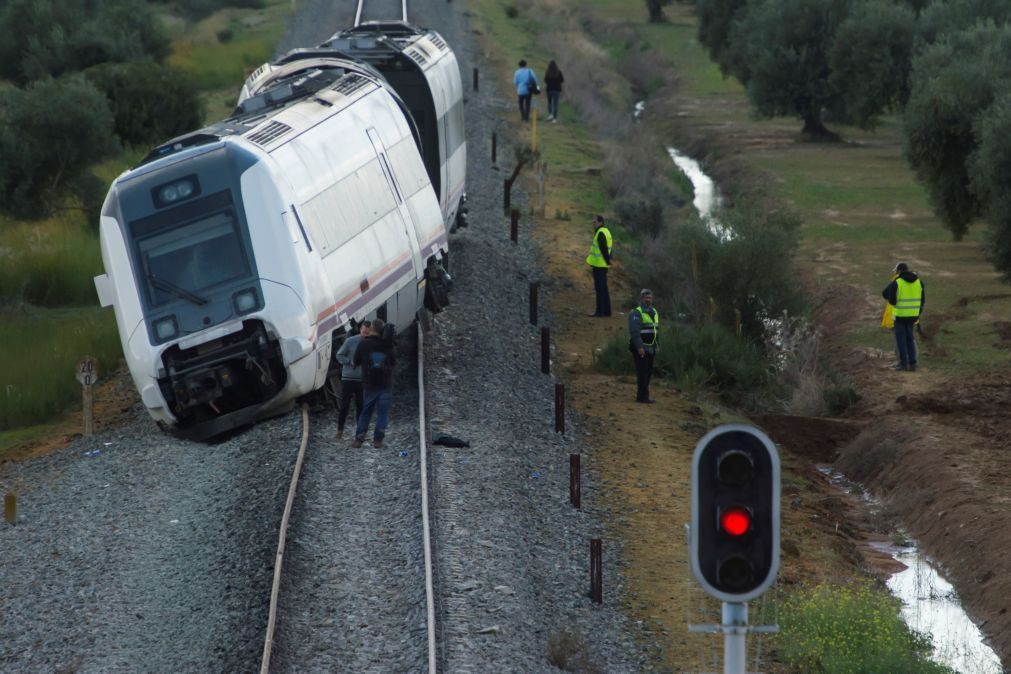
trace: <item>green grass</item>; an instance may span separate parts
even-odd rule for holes
[[[114,370],[122,356],[122,352],[113,314],[96,308],[71,309],[32,309],[5,313],[0,320],[0,344],[5,345],[0,354],[0,430],[42,423],[60,414],[69,406],[80,400],[81,388],[75,377],[75,365],[86,354],[98,360],[100,375]]]
[[[98,303],[92,277],[103,272],[97,237],[84,223],[80,214],[73,212],[49,220],[36,223],[0,223],[0,302],[0,307],[17,305],[23,302],[37,306],[71,306]]]
[[[930,660],[931,643],[929,638],[911,631],[899,615],[898,602],[883,591],[864,585],[853,588],[824,585],[813,589],[792,594],[781,607],[780,623],[781,631],[775,638],[775,648],[784,662],[800,671],[816,674],[858,674],[864,672],[883,672],[917,674],[953,674],[953,670]]]
[[[202,91],[229,89],[236,95],[246,76],[254,69],[272,57],[277,43],[284,29],[284,21],[290,11],[291,3],[286,0],[268,0],[263,9],[226,9],[218,12],[186,30],[173,43],[173,51],[167,62],[190,74]],[[233,37],[226,42],[219,41],[218,33],[226,28],[232,31]]]

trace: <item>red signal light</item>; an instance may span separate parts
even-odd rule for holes
[[[734,506],[723,511],[720,515],[720,526],[723,531],[732,536],[740,536],[745,534],[751,529],[752,519],[751,513],[747,509],[742,507]]]

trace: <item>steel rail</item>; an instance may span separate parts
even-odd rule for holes
[[[303,432],[298,454],[290,485],[286,503],[282,518],[275,561],[267,629],[260,669],[261,674],[268,674],[276,624],[282,566],[288,526],[298,482],[301,471],[308,442],[309,432],[308,406],[303,402],[302,408]]]
[[[417,331],[418,336],[417,361],[417,383],[419,394],[419,439],[423,540],[425,567],[426,604],[428,639],[428,652],[429,674],[437,674],[435,606],[429,506],[427,464],[426,422],[424,372],[424,347],[423,330],[419,324]]]

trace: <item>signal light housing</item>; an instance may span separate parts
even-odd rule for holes
[[[762,594],[773,583],[779,564],[780,517],[780,466],[778,454],[771,440],[757,428],[732,423],[714,429],[701,439],[696,447],[692,464],[692,493],[690,537],[690,561],[693,574],[707,593],[726,602],[745,602]]]

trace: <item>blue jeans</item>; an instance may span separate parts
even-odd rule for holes
[[[548,111],[549,117],[557,118],[558,114],[558,105],[561,91],[547,91],[547,95]]]
[[[363,439],[368,430],[372,415],[374,410],[378,409],[374,434],[374,440],[383,440],[389,420],[389,414],[392,404],[392,389],[375,389],[365,388],[364,393],[364,400],[363,407],[358,418],[355,437]]]
[[[894,329],[899,361],[899,365],[903,367],[914,366],[917,364],[917,354],[915,340],[915,322],[911,321],[908,322],[896,320],[894,323]]]

